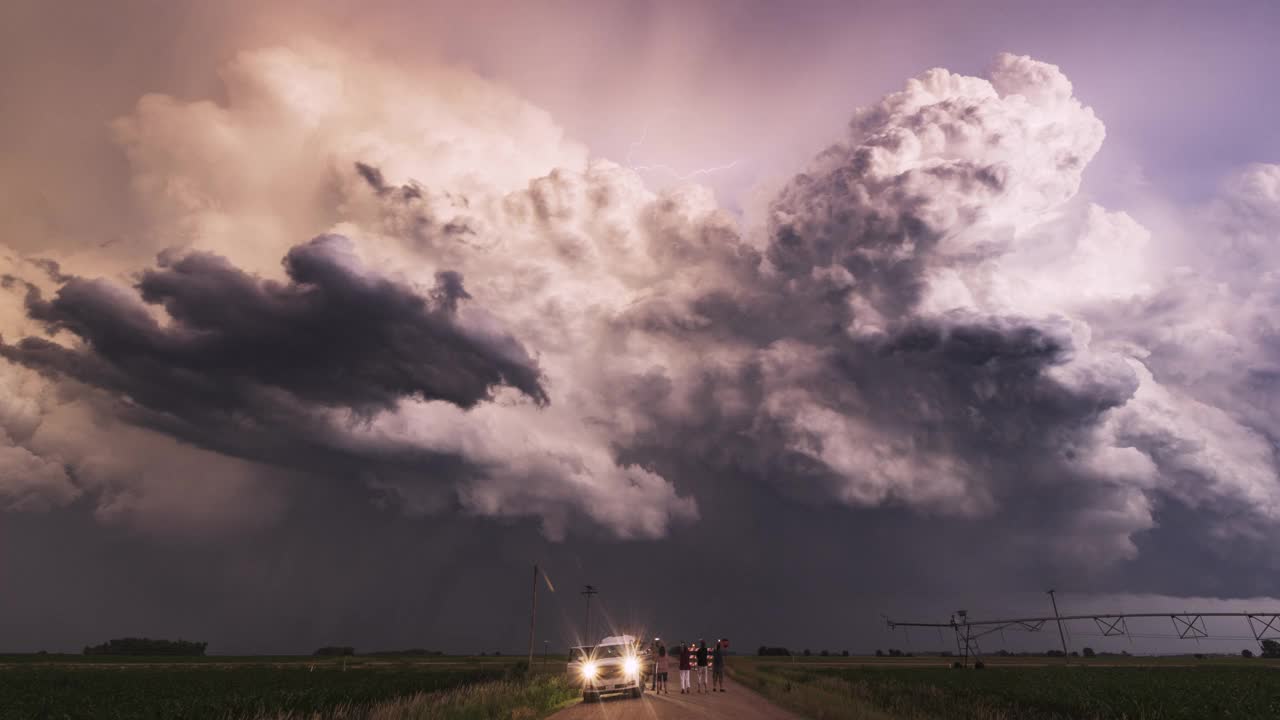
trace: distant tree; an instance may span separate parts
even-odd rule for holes
[[[888,652],[890,657],[900,657],[904,655],[901,650],[895,648],[891,648]]]
[[[842,656],[845,657],[849,657],[850,654],[848,650],[843,650],[842,652]]]
[[[950,651],[941,651],[940,654],[941,657],[952,657],[953,655],[954,654]]]
[[[203,656],[208,643],[179,640],[175,641],[145,638],[118,638],[99,645],[85,647],[83,651],[84,655],[121,655],[144,656]]]
[[[767,648],[763,645],[758,648],[758,656],[765,656]]]
[[[1246,648],[1241,651],[1241,656],[1245,658],[1250,658],[1254,657],[1254,653],[1249,649]]]
[[[1096,656],[1094,649],[1090,647],[1085,647],[1082,651],[1083,657],[1088,658],[1092,658]]]
[[[1076,651],[1071,651],[1071,654],[1070,652],[1071,657],[1079,657],[1079,653]]]
[[[803,650],[803,655],[807,657],[811,655],[811,651],[807,648]]]
[[[318,649],[312,654],[315,656],[351,656],[355,654],[353,647],[347,646],[326,646]]]
[[[758,651],[758,654],[762,656],[790,656],[791,654],[787,648],[781,647],[775,647],[761,646]]]
[[[492,654],[496,657],[499,657],[503,654],[499,651],[496,651]]]
[[[1280,658],[1280,641],[1272,639],[1262,640],[1261,647],[1262,649],[1261,656],[1265,658]]]
[[[824,649],[820,652],[820,656],[825,657],[829,656],[829,654],[828,650]]]
[[[875,652],[875,656],[878,657],[884,657],[884,653],[881,649],[876,649]]]

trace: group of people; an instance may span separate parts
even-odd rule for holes
[[[700,639],[697,644],[674,643],[670,649],[655,638],[652,654],[654,659],[652,692],[670,694],[667,686],[670,666],[673,661],[679,670],[680,692],[684,694],[696,692],[690,681],[693,673],[697,692],[724,692],[725,641],[717,640],[713,648],[709,649],[705,640]],[[708,669],[711,676],[708,686]]]

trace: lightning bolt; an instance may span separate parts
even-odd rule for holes
[[[667,174],[677,181],[682,181],[731,169],[743,162],[735,159],[731,162],[721,165],[697,168],[691,171],[682,173],[670,165],[658,163],[650,164],[633,164],[632,160],[637,150],[646,143],[651,123],[646,122],[642,132],[640,138],[630,143],[624,164],[635,172],[662,172]],[[662,117],[672,115],[676,111],[667,111]]]

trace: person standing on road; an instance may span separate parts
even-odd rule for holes
[[[712,663],[712,693],[719,689],[719,692],[725,692],[724,683],[725,660],[722,640],[717,640],[711,659]]]
[[[658,686],[657,665],[658,652],[661,645],[660,638],[655,637],[649,649],[649,655],[651,666],[651,683],[652,681],[651,691],[656,691]]]
[[[708,691],[708,681],[707,677],[708,661],[708,649],[704,639],[700,639],[700,645],[696,653],[696,660],[698,671],[697,676],[698,690],[700,693]]]
[[[687,646],[682,641],[678,645],[679,651],[678,666],[680,675],[681,689],[681,694],[686,694],[690,692],[690,685],[691,655]]]
[[[670,694],[667,689],[668,670],[669,660],[666,647],[660,644],[658,649],[655,667],[655,692]]]

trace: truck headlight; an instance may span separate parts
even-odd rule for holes
[[[627,658],[624,663],[624,672],[629,676],[633,676],[638,674],[640,669],[640,663],[637,658],[631,657],[633,658]]]
[[[588,662],[583,665],[581,670],[582,674],[585,679],[594,679],[598,673],[598,668],[595,662]]]

